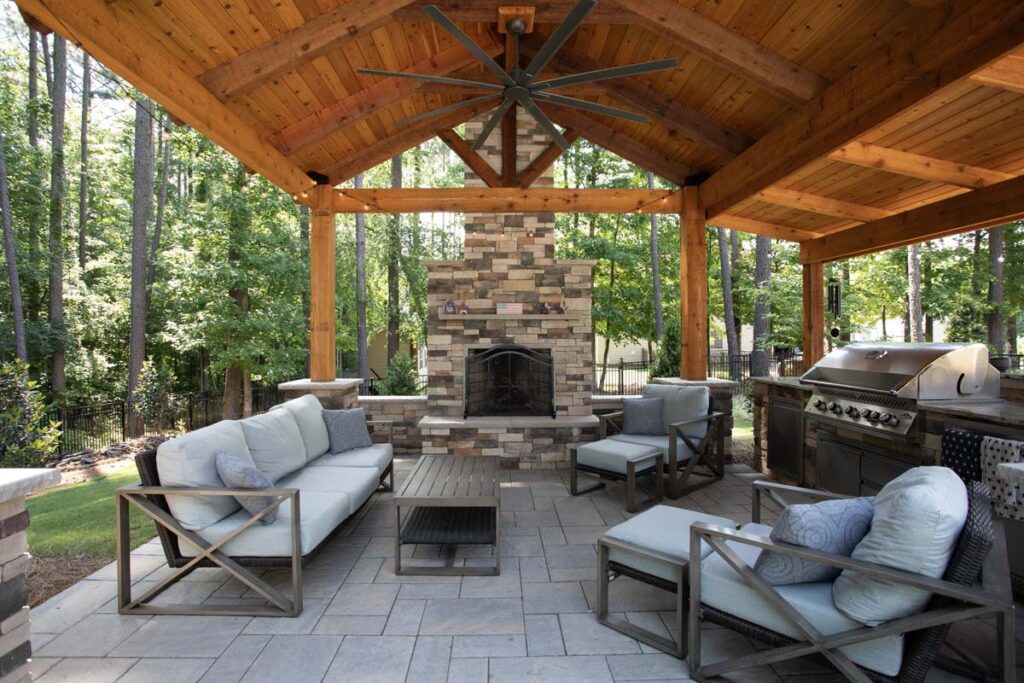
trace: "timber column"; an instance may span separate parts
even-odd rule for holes
[[[803,363],[805,372],[824,355],[824,263],[804,263],[803,268]]]
[[[310,262],[310,379],[316,383],[336,380],[336,352],[335,348],[336,330],[335,297],[336,282],[335,267],[335,214],[332,203],[334,193],[331,185],[317,185],[310,193],[312,213],[309,256]]]
[[[707,349],[708,333],[707,300],[708,291],[707,274],[706,213],[700,200],[698,186],[690,185],[682,187],[683,207],[680,219],[680,378],[690,380],[705,380],[707,376]]]

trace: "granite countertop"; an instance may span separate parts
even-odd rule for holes
[[[950,403],[934,401],[918,401],[918,407],[921,411],[943,414],[1007,425],[1024,427],[1024,404],[1001,400],[976,403]]]

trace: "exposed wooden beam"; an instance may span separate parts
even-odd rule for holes
[[[623,189],[506,188],[358,189],[340,188],[335,191],[333,207],[336,212],[390,213],[447,212],[482,213],[498,212],[505,213],[544,212],[629,214],[678,213],[683,209],[680,192],[671,190]]]
[[[701,185],[702,198],[710,216],[725,212],[744,199],[774,184],[811,162],[827,155],[944,87],[967,76],[1015,48],[1024,40],[1024,4],[1016,0],[951,0],[947,5],[924,13],[910,31],[898,34],[882,49],[875,52],[809,103],[759,140]]]
[[[864,222],[876,220],[892,215],[891,211],[844,201],[832,198],[799,191],[771,187],[756,193],[753,198],[769,203],[818,214]]]
[[[1024,55],[1010,55],[974,73],[971,77],[972,81],[988,86],[1020,93],[1024,93]]]
[[[310,269],[310,378],[314,381],[332,381],[336,379],[336,327],[335,292],[336,286],[335,263],[335,242],[336,238],[335,213],[332,206],[333,196],[332,187],[320,185],[308,193],[312,210],[309,252]]]
[[[851,229],[831,234],[801,244],[801,260],[805,263],[827,262],[880,251],[954,234],[996,225],[1000,225],[1024,218],[1024,176],[985,187]]]
[[[245,165],[254,169],[273,183],[289,192],[306,191],[315,184],[306,174],[266,142],[238,116],[177,65],[178,61],[172,57],[155,41],[147,39],[147,30],[135,17],[130,8],[103,0],[19,0],[19,7],[50,26],[74,44],[80,45],[95,58],[165,108],[175,119],[186,123],[234,155]]]
[[[44,36],[51,34],[53,32],[51,28],[23,9],[19,8],[20,14],[25,24],[31,29]]]
[[[707,222],[710,224],[716,226],[753,234],[761,235],[781,240],[799,242],[821,236],[817,232],[789,226],[765,222],[736,215],[726,214],[720,214]]]
[[[683,202],[679,225],[680,253],[679,257],[680,275],[680,378],[692,380],[705,380],[708,373],[708,285],[707,270],[706,217],[700,202],[698,188],[692,185],[681,188],[680,192]]]
[[[1011,179],[1014,175],[1003,172],[883,147],[863,142],[853,142],[840,148],[828,156],[833,160],[915,178],[974,189]]]
[[[285,154],[290,154],[319,141],[340,129],[358,122],[393,105],[419,91],[428,84],[416,80],[400,78],[381,78],[352,94],[292,123],[271,136],[268,141]],[[460,46],[453,46],[402,71],[409,73],[427,74],[443,76],[478,63],[475,57]],[[490,33],[474,36],[481,48],[493,57],[503,50],[503,43]],[[466,87],[457,91],[458,96],[465,96],[470,93]]]
[[[520,188],[528,188],[548,170],[563,153],[562,149],[557,143],[552,142],[540,153],[518,177],[516,183]],[[563,138],[571,145],[582,135],[578,129],[566,129],[563,133]]]
[[[804,370],[807,371],[824,356],[824,311],[825,307],[824,296],[824,265],[821,263],[803,264],[803,284],[802,289],[803,311],[803,360]]]
[[[362,148],[323,171],[330,179],[331,184],[336,185],[383,162],[400,153],[436,136],[439,132],[453,128],[494,107],[495,102],[486,102],[472,105],[445,113],[401,128],[392,134],[377,142]]]
[[[330,51],[341,47],[359,35],[365,35],[389,22],[392,13],[410,4],[411,0],[349,0],[340,6],[272,39],[209,70],[200,76],[200,82],[224,102],[237,97]]]
[[[419,22],[430,21],[422,9],[422,5],[432,4],[437,6],[454,21],[465,23],[481,23],[494,24],[498,19],[497,3],[492,0],[425,0],[396,11],[393,16],[394,21],[411,22]],[[534,10],[534,22],[546,24],[560,24],[576,3],[575,0],[540,0],[528,3]],[[589,13],[584,22],[590,24],[630,24],[636,20],[633,16],[614,4],[601,2]]]
[[[677,44],[791,102],[800,103],[809,101],[825,88],[827,81],[797,64],[784,58],[761,45],[672,0],[616,0],[616,4],[633,12],[638,18],[638,25]]]
[[[439,131],[438,136],[450,149],[489,187],[502,187],[502,179],[486,160],[481,156],[457,133],[451,129]]]

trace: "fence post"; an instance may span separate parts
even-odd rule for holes
[[[127,400],[119,402],[120,417],[121,437],[120,441],[124,441],[126,437],[126,429],[127,407]]]
[[[624,360],[620,357],[619,364],[619,393],[620,395],[624,394]]]

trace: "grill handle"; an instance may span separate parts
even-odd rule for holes
[[[822,380],[800,379],[801,383],[828,388],[844,390],[858,392],[862,393],[871,391],[862,386],[849,385],[840,383],[821,381]],[[891,390],[886,392],[876,392],[879,393],[885,393],[889,395],[898,396],[897,392]]]

